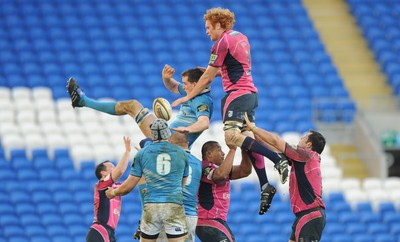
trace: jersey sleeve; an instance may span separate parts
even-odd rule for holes
[[[210,118],[211,118],[212,108],[213,104],[211,99],[207,98],[207,96],[203,95],[199,95],[201,96],[197,96],[191,103],[191,108],[197,117],[202,116],[206,116]]]
[[[178,90],[181,95],[186,96],[187,94],[185,90],[183,89],[183,85],[181,82],[178,86]]]
[[[138,177],[141,177],[142,175],[142,168],[141,164],[142,154],[143,149],[136,154],[136,155],[133,162],[132,163],[130,174],[130,175]]]
[[[294,160],[300,162],[307,162],[311,161],[313,156],[313,152],[302,147],[300,147],[296,145],[290,145],[287,143],[286,142],[285,153],[285,154],[289,159]]]
[[[223,66],[223,64],[228,52],[228,44],[226,38],[222,37],[221,39],[216,42],[212,48],[211,53],[210,59],[209,61],[209,65],[215,67],[219,67]]]

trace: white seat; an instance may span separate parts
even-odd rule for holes
[[[6,99],[1,99],[0,102],[0,109],[3,110],[13,110],[13,111],[17,109],[15,104],[14,101]]]
[[[71,99],[69,98],[61,98],[56,101],[56,106],[58,111],[67,110],[74,110],[71,103]]]
[[[90,122],[86,122],[82,123],[83,129],[84,132],[89,136],[93,134],[105,134],[105,132],[104,128],[99,122],[91,121]]]
[[[68,143],[66,137],[59,133],[48,133],[45,137],[46,141],[46,145],[48,149],[48,152],[49,158],[53,160],[54,158],[54,151],[55,149],[66,148],[68,147]]]
[[[386,189],[396,189],[400,188],[400,177],[390,177],[383,180],[383,188]]]
[[[341,191],[340,186],[337,184],[340,184],[340,179],[342,178],[332,177],[327,177],[323,175],[322,183],[323,189],[323,194],[328,194],[332,192],[336,192]]]
[[[87,136],[81,133],[71,133],[67,135],[67,140],[69,147],[74,147],[79,145],[88,146],[89,144],[89,142]]]
[[[115,159],[118,163],[120,161],[125,151],[125,147],[122,138],[121,139],[121,143],[117,145],[111,146]],[[132,149],[131,147],[130,157],[129,161],[133,161],[133,160],[138,151],[131,143]]]
[[[118,161],[119,157],[116,157],[111,145],[102,144],[100,145],[96,145],[93,150],[94,154],[94,158],[97,164],[98,163],[107,160],[114,161]]]
[[[281,137],[289,144],[292,144],[297,145],[301,138],[301,134],[298,132],[284,132]]]
[[[84,134],[83,128],[80,124],[73,122],[69,122],[65,123],[61,123],[61,126],[63,134],[66,136],[73,134]]]
[[[36,122],[36,114],[34,110],[35,109],[26,109],[28,110],[18,111],[16,114],[16,119],[17,123],[21,124],[27,122]]]
[[[9,134],[20,134],[19,126],[16,123],[12,122],[3,122],[1,123],[0,124],[0,135],[3,136]]]
[[[92,109],[86,108],[82,108],[84,109],[79,109],[78,116],[78,120],[83,123],[88,122],[99,122],[100,118],[99,119],[98,111],[96,111]]]
[[[30,88],[24,87],[14,87],[11,91],[11,95],[14,100],[25,99],[32,99],[31,90]]]
[[[46,109],[42,110],[38,110],[37,114],[37,118],[39,123],[56,122],[57,122],[57,115],[54,110],[51,110]]]
[[[121,124],[122,122],[120,116],[112,115],[111,115],[107,113],[99,112],[98,114],[100,122],[106,124],[110,123],[114,123],[117,124],[115,123]]]
[[[91,147],[87,145],[83,145],[79,144],[81,145],[75,145],[70,148],[71,153],[71,157],[74,163],[74,166],[76,170],[79,170],[81,166],[80,165],[81,162],[83,161],[87,161],[94,160],[94,155],[93,151]]]
[[[58,121],[61,123],[67,123],[71,122],[76,123],[78,122],[78,116],[76,111],[72,109],[65,109],[63,110],[59,110],[58,113]]]
[[[29,134],[41,134],[41,130],[39,125],[34,122],[22,122],[24,123],[20,123],[19,125],[21,132],[21,134],[25,135],[25,136]]]
[[[379,210],[379,204],[382,202],[390,202],[390,191],[388,191],[381,189],[368,189],[370,190],[366,190],[368,197],[368,198],[371,202],[374,210],[377,211]]]
[[[35,106],[33,101],[30,99],[20,99],[15,101],[14,100],[14,105],[16,110],[19,111],[23,111],[27,110],[32,111],[30,110],[35,110]]]
[[[330,167],[329,169],[323,170],[322,177],[327,179],[330,178],[336,178],[334,179],[342,178],[343,173],[342,169],[341,169],[337,167]]]
[[[363,180],[363,182],[362,186],[364,190],[373,189],[381,189],[382,187],[382,180],[380,178],[368,177]]]
[[[326,144],[322,153],[321,152],[321,156],[332,156],[331,153],[331,148],[329,144]]]
[[[58,123],[54,121],[42,121],[44,122],[40,122],[40,128],[42,133],[47,136],[47,135],[54,134],[58,134],[62,135],[63,134],[63,130],[61,125]]]
[[[340,186],[342,191],[344,191],[350,189],[361,189],[361,181],[359,179],[355,178],[345,178],[343,179],[342,179],[339,186]]]
[[[0,85],[0,98],[1,102],[0,103],[5,100],[11,100],[12,96],[11,93],[11,89],[7,87],[1,87]]]
[[[10,109],[11,110],[1,110],[0,108],[0,126],[3,123],[7,123],[12,122],[12,123],[16,122],[15,112],[14,111]]]
[[[25,135],[25,142],[28,156],[29,160],[31,158],[32,150],[37,148],[46,149],[47,147],[46,137],[40,134],[36,133],[33,133]]]
[[[10,158],[10,153],[11,149],[20,148],[25,148],[25,141],[23,137],[19,134],[11,133],[2,136],[2,145],[4,149],[6,159],[9,160]]]
[[[32,98],[37,101],[38,100],[44,99],[48,99],[52,100],[53,98],[52,96],[52,92],[50,88],[46,87],[35,87],[33,88],[32,89]]]
[[[361,202],[365,202],[369,201],[368,195],[367,194],[364,190],[360,189],[347,189],[343,191],[346,200],[352,207],[354,211],[356,204]]]
[[[103,123],[103,126],[102,124],[105,133],[109,135],[113,135],[116,134],[122,137],[123,136],[125,135],[125,137],[128,133],[123,125],[124,124],[111,122],[109,123]]]
[[[56,107],[53,100],[49,99],[39,99],[34,101],[34,105],[37,111],[50,110],[54,112],[56,109]]]
[[[324,167],[328,168],[333,167],[337,166],[336,165],[336,160],[333,156],[327,155],[325,156],[321,156],[321,166]]]
[[[88,142],[92,147],[96,147],[96,146],[100,145],[104,146],[105,145],[111,146],[112,145],[109,139],[105,134],[101,133],[96,133],[94,132],[86,136],[88,140]]]
[[[221,121],[216,121],[211,123],[209,128],[211,132],[211,135],[220,135],[224,133],[223,129],[224,125]]]

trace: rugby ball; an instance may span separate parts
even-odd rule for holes
[[[153,111],[156,117],[168,121],[172,116],[172,109],[170,104],[166,99],[159,97],[153,100]]]

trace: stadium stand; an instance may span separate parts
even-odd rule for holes
[[[296,143],[304,132],[316,126],[315,121],[350,123],[357,110],[309,19],[306,11],[299,0],[194,1],[176,0],[172,4],[155,0],[106,1],[16,0],[0,2],[0,176],[3,182],[0,188],[0,242],[42,242],[83,241],[93,217],[92,191],[95,180],[93,169],[97,161],[108,159],[117,162],[121,153],[122,135],[130,135],[136,143],[143,137],[130,117],[115,117],[79,109],[73,110],[65,87],[68,77],[75,76],[80,84],[92,97],[119,100],[136,98],[149,108],[154,98],[161,96],[173,101],[177,96],[166,91],[160,79],[161,68],[167,63],[174,67],[178,73],[188,68],[207,65],[211,43],[204,33],[202,15],[207,8],[215,6],[227,7],[235,12],[237,21],[235,28],[248,36],[252,45],[254,78],[260,92],[258,126],[280,133],[289,142]],[[323,155],[322,169],[328,222],[321,242],[338,241],[400,241],[400,179],[366,180],[362,183],[352,180],[342,180],[342,172],[327,148]],[[258,216],[258,185],[251,179],[232,184],[231,207],[228,219],[238,242],[288,241],[293,217],[288,198],[288,187],[277,184],[278,190],[270,211],[264,216]],[[396,28],[400,7],[392,1],[373,1],[347,0],[361,26],[365,26],[364,33],[396,92],[400,93],[399,68],[396,64],[396,54],[399,48],[399,32]],[[140,204],[136,190],[124,198],[120,223],[116,233],[119,242],[132,241],[132,234],[140,217]],[[193,145],[193,153],[198,156],[203,141],[213,139],[223,143],[219,99],[224,95],[218,79],[212,85],[215,103],[212,127]],[[266,162],[271,181],[278,182],[278,177],[271,162]],[[375,15],[384,16],[377,24]]]

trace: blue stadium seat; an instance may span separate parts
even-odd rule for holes
[[[40,235],[38,236],[34,236],[30,237],[30,242],[52,242],[52,240],[46,235]]]
[[[51,215],[55,215],[55,218],[56,216],[58,220],[59,219],[58,212],[59,212],[58,208],[55,203],[51,202],[53,201],[50,201],[46,202],[40,203],[36,205],[38,214],[42,215],[40,216],[45,216],[49,215],[49,220],[53,219]]]
[[[394,236],[394,235],[382,233],[383,234],[376,235],[375,238],[375,242],[392,242],[398,240],[398,237]]]
[[[41,217],[36,213],[26,213],[19,217],[21,226],[26,227],[26,226],[37,225],[42,225],[41,222]]]
[[[372,235],[379,234],[388,233],[389,231],[389,230],[388,226],[381,223],[376,222],[372,222],[367,225],[367,232]]]
[[[346,226],[346,233],[353,236],[357,234],[362,234],[366,233],[366,226],[357,222],[348,222]]]
[[[17,204],[16,203],[15,211],[17,214],[22,215],[28,214],[31,213],[35,213],[36,211],[36,207],[31,203],[27,201],[28,202],[21,202]]]
[[[38,172],[38,176],[40,180],[44,181],[51,180],[61,180],[61,177],[58,170],[56,168],[48,167],[46,168],[40,169]]]
[[[353,238],[354,242],[373,242],[374,240],[373,236],[370,235],[365,233],[362,233],[358,234],[354,234],[352,238]]]
[[[29,236],[27,237],[38,236],[45,236],[47,234],[46,229],[46,228],[40,225],[30,225],[25,228],[25,235]]]

